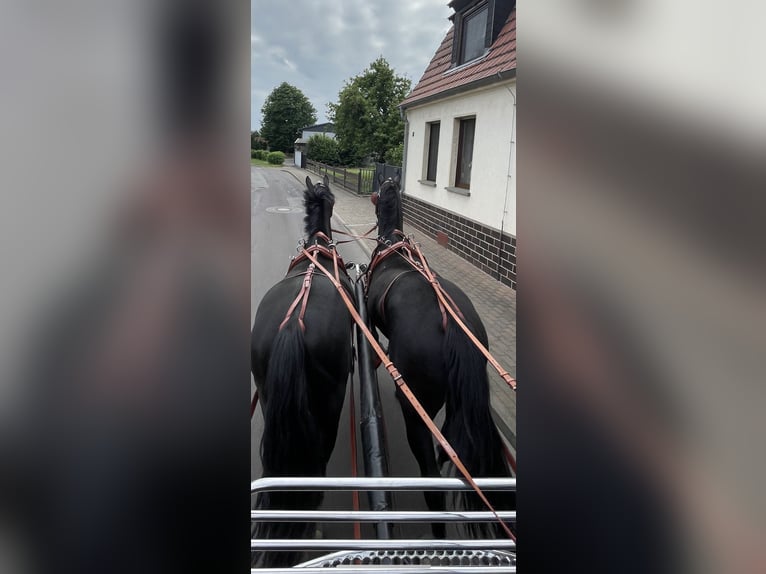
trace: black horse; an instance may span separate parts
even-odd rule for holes
[[[259,392],[264,418],[264,428],[260,449],[264,476],[325,476],[328,461],[334,448],[347,382],[352,366],[352,323],[351,316],[334,286],[307,258],[298,256],[292,263],[285,278],[270,289],[260,303],[253,326],[251,342],[252,371]],[[306,178],[307,188],[304,192],[306,247],[327,270],[333,271],[330,221],[335,200],[326,175],[323,182],[313,185],[310,178]],[[261,509],[317,509],[323,495],[318,492],[272,492],[258,495],[256,506]],[[315,525],[303,523],[258,523],[253,531],[254,538],[305,538],[313,536]],[[290,566],[298,560],[298,554],[273,552],[254,556],[254,563],[265,566]],[[353,289],[340,261],[339,265],[341,282],[353,298]],[[310,280],[308,291],[303,287]]]
[[[378,245],[373,255],[367,279],[367,310],[372,323],[389,339],[389,357],[432,419],[447,402],[442,432],[473,477],[507,477],[511,475],[504,453],[502,441],[491,417],[489,387],[485,358],[451,317],[442,314],[435,291],[426,278],[405,258],[402,229],[403,215],[398,176],[380,182],[375,204],[378,226]],[[397,390],[397,395],[405,420],[408,441],[423,476],[440,476],[431,434],[407,399]],[[487,347],[487,333],[470,299],[456,285],[436,274],[439,282],[460,310],[469,329]],[[486,509],[476,493],[456,497],[455,505],[463,509],[480,510]],[[512,494],[495,492],[487,496],[496,509],[511,509],[514,502]],[[426,503],[431,511],[444,510],[446,501],[443,493],[425,492]],[[469,536],[495,536],[502,533],[498,526],[484,527],[473,525],[466,530]],[[434,523],[433,536],[445,537],[445,525]],[[439,464],[447,459],[442,451]],[[403,248],[391,250],[398,243]],[[381,259],[387,250],[389,255]]]

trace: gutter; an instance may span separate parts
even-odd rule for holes
[[[429,96],[398,105],[401,111],[409,108],[427,104],[434,101],[439,100],[468,91],[482,87],[488,86],[503,80],[510,80],[516,78],[516,68],[503,72],[499,72],[493,75],[448,89]]]

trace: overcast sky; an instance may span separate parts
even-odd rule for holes
[[[309,98],[316,109],[318,123],[327,121],[327,103],[336,101],[345,80],[360,73],[379,56],[384,56],[397,73],[409,77],[414,88],[451,24],[448,19],[451,13],[446,0],[289,0],[283,2],[251,1],[251,130],[260,129],[261,108],[268,94],[284,80],[297,87]]]

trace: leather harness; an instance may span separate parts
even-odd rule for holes
[[[412,241],[399,230],[395,230],[394,234],[400,236],[400,240],[376,252],[366,272],[365,286],[368,290],[373,270],[384,260],[396,254],[400,256],[412,266],[413,270],[417,271],[430,283],[436,294],[442,318],[442,329],[446,330],[448,313],[460,327],[512,390],[517,391],[517,382],[497,361],[466,325],[464,316],[452,298],[441,285],[436,276],[430,268],[424,255],[418,243]],[[404,273],[404,271],[394,277],[385,289],[379,305],[379,310],[383,318],[385,298],[393,285]]]
[[[385,319],[385,300],[391,288],[398,279],[409,272],[417,272],[427,280],[437,291],[441,290],[448,302],[464,322],[464,316],[450,295],[443,289],[434,275],[429,275],[430,269],[424,256],[417,245],[412,243],[401,231],[395,229],[394,234],[401,236],[400,240],[375,253],[366,273],[365,285],[368,289],[373,270],[384,260],[394,255],[398,255],[412,267],[397,274],[386,287],[378,304],[378,310],[381,317]],[[442,329],[446,331],[448,318],[446,309],[441,297],[436,297],[442,317]]]
[[[314,244],[308,247],[303,245],[299,254],[291,262],[288,268],[287,275],[297,264],[310,259],[309,255],[321,255],[333,260],[335,278],[340,283],[340,269],[348,280],[349,278],[343,260],[337,252],[331,238],[321,232],[317,232],[314,236]],[[300,303],[300,311],[298,317],[298,323],[304,334],[306,329],[304,319],[313,279],[315,275],[316,266],[312,261],[305,272],[294,276],[305,275],[298,294],[289,307],[285,316],[279,327],[280,331],[285,327],[297,307]],[[318,243],[319,238],[326,241],[328,246]]]

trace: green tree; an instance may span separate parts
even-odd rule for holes
[[[410,91],[411,83],[406,77],[398,76],[383,57],[380,57],[359,75],[347,80],[339,94],[338,102],[328,104],[328,116],[334,124],[342,159],[350,163],[357,163],[369,156],[375,161],[383,161],[389,150],[404,142],[404,123],[400,115],[398,105]]]
[[[251,150],[263,150],[268,148],[267,143],[265,139],[261,137],[258,131],[251,131]]]
[[[404,143],[402,142],[396,146],[389,149],[386,154],[384,158],[386,163],[390,165],[397,166],[401,167],[403,162]]]
[[[283,82],[270,93],[261,109],[263,116],[260,132],[260,136],[268,141],[270,150],[293,152],[295,140],[300,137],[301,129],[316,122],[316,110],[301,90],[287,83]]]
[[[323,163],[334,165],[338,165],[340,161],[338,142],[334,139],[321,134],[317,134],[310,137],[307,143],[307,156],[311,159]]]

